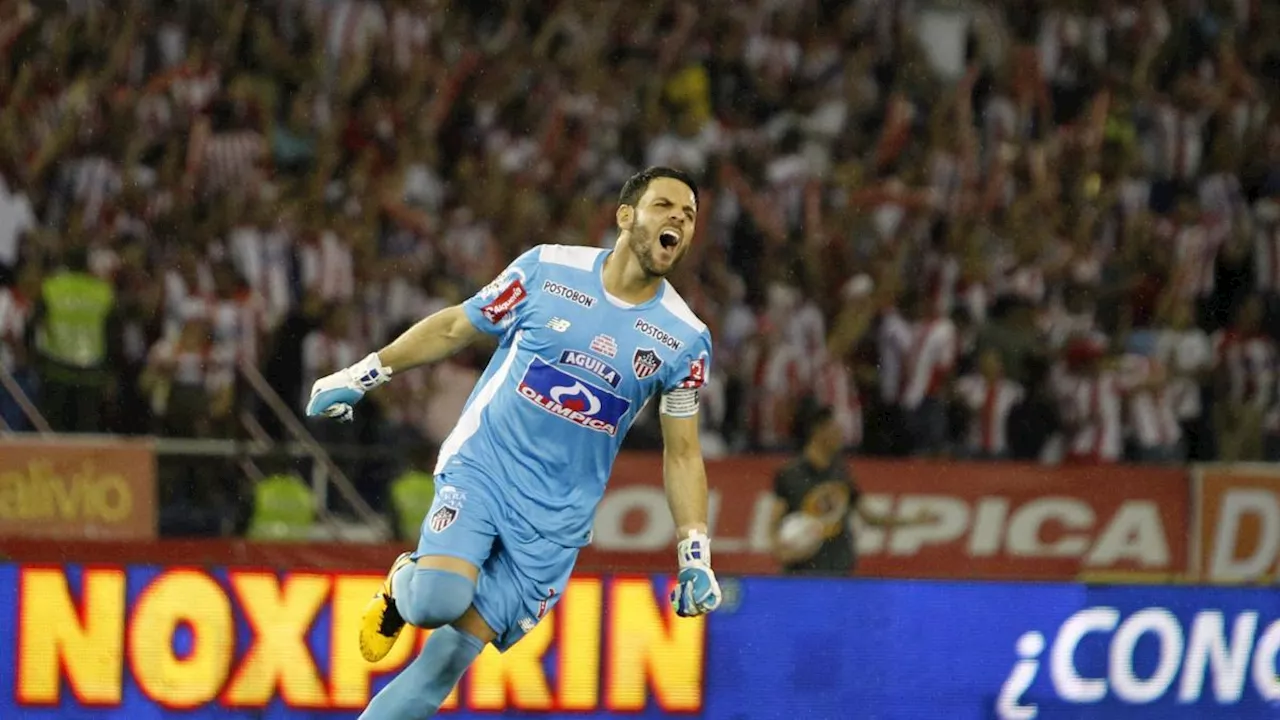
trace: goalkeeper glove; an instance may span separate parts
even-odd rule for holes
[[[382,365],[377,353],[371,353],[358,363],[319,379],[313,385],[306,411],[308,417],[326,416],[343,422],[350,421],[353,416],[353,406],[370,390],[390,381],[392,373],[390,368]]]
[[[697,531],[690,531],[687,537],[678,543],[679,570],[676,587],[671,591],[670,602],[678,615],[684,617],[694,617],[714,611],[721,604],[722,593],[710,564],[710,541],[706,535]]]

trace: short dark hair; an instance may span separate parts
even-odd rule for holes
[[[674,168],[662,166],[652,166],[631,176],[622,187],[619,197],[619,205],[625,205],[636,206],[652,181],[659,178],[670,178],[686,184],[693,192],[695,203],[699,200],[699,193],[697,185],[692,176],[688,173]]]

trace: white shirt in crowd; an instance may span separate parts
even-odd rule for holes
[[[917,409],[924,400],[940,392],[956,361],[957,337],[955,325],[948,318],[937,318],[920,321],[912,329],[911,345],[905,358],[902,391],[899,403],[906,409]]]
[[[1157,359],[1136,354],[1127,354],[1120,359],[1117,375],[1121,389],[1126,394],[1127,422],[1127,433],[1143,448],[1169,448],[1176,447],[1182,436],[1174,395],[1170,390],[1163,367]]]
[[[1235,404],[1269,405],[1272,401],[1275,391],[1277,350],[1274,342],[1265,336],[1243,336],[1230,331],[1221,331],[1213,337],[1214,355],[1217,365],[1225,373],[1227,384],[1226,399]]]
[[[261,297],[266,327],[273,329],[289,314],[292,302],[290,270],[292,263],[292,250],[290,236],[282,230],[263,231],[255,226],[240,226],[232,230],[229,237],[230,253],[233,264],[254,292]]]
[[[1257,222],[1254,231],[1253,253],[1256,289],[1261,292],[1273,294],[1280,293],[1280,206],[1269,200],[1257,202],[1256,209]]]
[[[994,456],[1004,456],[1008,451],[1008,422],[1011,411],[1024,398],[1024,390],[1020,384],[1007,378],[998,378],[991,380],[979,374],[970,374],[957,379],[956,393],[963,404],[970,412],[966,441],[967,447],[970,452]]]
[[[298,249],[301,281],[304,288],[310,292],[316,292],[324,301],[345,301],[353,298],[355,289],[352,252],[348,244],[343,241],[333,231],[324,231],[313,241],[301,243]]]
[[[12,287],[1,287],[0,292],[0,365],[13,370],[16,366],[16,348],[22,345],[32,310],[32,303]]]
[[[879,381],[882,401],[891,405],[897,405],[901,396],[905,365],[913,337],[912,326],[892,307],[883,315],[877,340],[879,365]]]
[[[1076,462],[1117,462],[1123,455],[1123,393],[1115,374],[1109,371],[1103,371],[1095,376],[1063,372],[1059,372],[1057,383],[1064,419],[1072,429],[1068,436],[1066,455]]]
[[[1157,340],[1155,356],[1169,374],[1167,391],[1177,416],[1182,422],[1199,418],[1203,411],[1199,376],[1213,367],[1213,351],[1209,337],[1201,330],[1197,328],[1183,331],[1171,330],[1163,332]]]
[[[23,234],[36,228],[36,218],[27,195],[21,191],[12,191],[5,178],[0,174],[0,266],[14,267],[19,257],[20,241]]]
[[[841,430],[845,448],[855,448],[861,446],[864,437],[863,412],[857,386],[847,365],[823,350],[813,363],[812,374],[813,395],[819,403],[832,409],[834,419]]]

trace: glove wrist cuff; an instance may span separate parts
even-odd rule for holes
[[[679,567],[710,567],[711,557],[710,538],[704,533],[693,530],[683,539],[679,541],[677,548]]]
[[[392,369],[384,366],[376,352],[370,354],[352,366],[348,370],[351,380],[366,392],[390,381],[392,376]]]

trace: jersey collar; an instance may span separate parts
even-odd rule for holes
[[[596,261],[594,271],[594,279],[603,297],[614,307],[625,310],[640,310],[649,308],[660,303],[667,289],[668,284],[665,279],[660,283],[658,289],[653,298],[639,304],[630,304],[610,294],[605,287],[602,274],[606,260],[615,250],[611,249],[606,252],[600,254]]]

